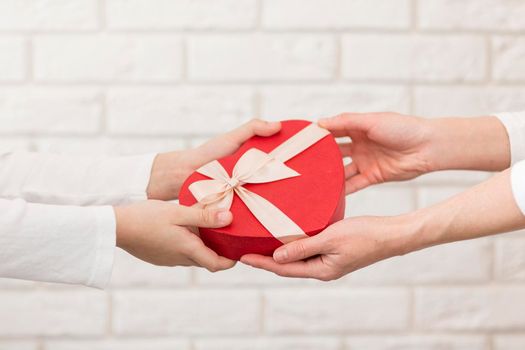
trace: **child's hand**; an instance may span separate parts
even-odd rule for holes
[[[231,212],[180,206],[176,204],[160,201],[150,200],[125,206],[115,207],[115,212],[117,224],[117,246],[125,250],[136,257],[152,264],[166,266],[196,266],[203,267],[213,272],[228,269],[234,266],[235,262],[220,256],[204,245],[197,234],[192,231],[192,227],[221,227],[229,225],[232,220]]]
[[[224,157],[233,153],[246,141],[250,138],[256,135],[261,136],[271,136],[280,130],[281,126],[279,122],[269,122],[255,119],[232,131],[217,137],[194,149],[186,151],[164,153],[157,156],[153,164],[150,181],[147,189],[148,199],[154,199],[169,200],[178,198],[181,186],[186,178],[194,171],[203,165],[211,161]]]

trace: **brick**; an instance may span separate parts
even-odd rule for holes
[[[0,350],[37,350],[38,346],[36,342],[30,341],[0,341]]]
[[[26,57],[27,55],[26,44],[24,40],[17,38],[6,38],[2,37],[0,40],[0,82],[16,82],[21,81],[27,76],[26,67]]]
[[[321,34],[304,35],[288,34],[284,35],[266,34],[239,34],[234,36],[220,35],[195,36],[190,38],[188,44],[188,75],[190,80],[205,81],[274,81],[293,80],[297,81],[314,80],[325,80],[334,76],[336,59],[336,48],[334,39],[330,36]]]
[[[477,331],[500,330],[525,330],[525,320],[523,316],[525,312],[525,301],[523,297],[525,288],[520,286],[514,287],[508,286],[485,286],[481,287],[462,287],[420,288],[415,291],[415,324],[418,329],[431,330]]]
[[[38,36],[34,43],[34,61],[35,79],[39,81],[68,82],[135,82],[139,81],[154,82],[172,82],[180,79],[182,72],[182,48],[181,41],[178,37],[170,35],[123,35],[102,34],[90,36],[71,35],[49,36]]]
[[[251,290],[214,290],[184,290],[150,291],[146,290],[120,291],[114,293],[113,316],[113,328],[117,335],[167,335],[172,334],[205,335],[222,335],[253,334],[259,330],[260,302],[258,293]]]
[[[497,37],[493,39],[492,44],[493,66],[493,76],[495,80],[508,81],[512,82],[519,81],[525,81],[525,60],[522,59],[525,55],[525,38],[521,37],[512,37]]]
[[[414,114],[429,117],[460,116],[481,116],[492,115],[497,112],[521,110],[525,110],[525,88],[521,87],[488,87],[484,86],[458,87],[425,87],[416,87],[414,94]]]
[[[499,238],[495,240],[495,275],[496,279],[504,281],[525,281],[525,232],[516,232],[516,237],[506,238]]]
[[[252,337],[248,338],[221,338],[199,339],[195,341],[195,350],[265,350],[269,349],[276,350],[316,350],[320,349],[333,350],[339,350],[341,341],[334,337]]]
[[[273,87],[264,88],[261,93],[261,116],[266,119],[273,120],[278,120],[296,118],[315,120],[321,117],[335,115],[344,112],[396,111],[408,113],[410,101],[408,89],[402,86],[329,86],[320,87],[314,86],[303,87],[299,86]]]
[[[483,336],[479,335],[398,335],[386,336],[383,335],[379,336],[359,336],[346,338],[346,350],[359,350],[363,349],[370,350],[449,350],[488,350],[487,341]]]
[[[458,242],[439,246],[416,252],[400,257],[396,257],[378,263],[348,275],[343,280],[351,285],[375,285],[379,286],[390,285],[406,285],[452,283],[476,283],[489,282],[491,275],[491,241],[487,239],[479,239],[474,241]]]
[[[190,350],[190,345],[188,340],[154,338],[156,339],[127,339],[95,340],[55,340],[46,342],[45,346],[45,350],[142,350],[146,349],[153,350]]]
[[[90,155],[98,155],[102,154],[113,155],[130,155],[156,153],[185,149],[185,140],[177,138],[126,138],[112,138],[108,137],[90,138],[75,138],[63,137],[57,138],[44,137],[34,140],[36,151],[45,152],[67,154]]]
[[[415,196],[414,189],[406,187],[402,187],[394,185],[377,185],[350,195],[346,197],[346,216],[353,216],[351,217],[366,215],[389,216],[402,214],[415,210]]]
[[[252,28],[256,25],[257,2],[253,0],[183,0],[179,1],[163,0],[110,0],[107,4],[107,20],[109,28],[126,29],[243,29]]]
[[[361,28],[408,28],[410,24],[410,4],[408,0],[371,0],[367,1],[355,0],[267,0],[262,3],[262,23],[264,28],[293,29],[338,29]]]
[[[108,308],[106,295],[99,291],[90,291],[86,290],[78,291],[63,290],[35,291],[18,291],[0,291],[0,298],[2,317],[9,322],[2,322],[0,329],[0,336],[18,337],[23,336],[87,336],[104,334],[107,327],[107,316]]]
[[[265,307],[264,320],[265,328],[270,334],[310,333],[318,335],[324,333],[339,333],[352,331],[383,330],[403,330],[408,326],[409,299],[408,292],[403,289],[386,288],[378,289],[345,289],[341,288],[325,289],[303,289],[284,289],[266,290],[265,295]]]
[[[130,287],[137,286],[142,287],[146,286],[157,287],[165,287],[180,286],[189,284],[191,277],[189,268],[179,267],[165,267],[155,266],[139,260],[128,254],[119,250],[116,255],[111,282],[111,287]]]
[[[5,30],[9,31],[18,30],[26,31],[33,30],[84,30],[97,28],[98,24],[97,16],[98,12],[97,0],[77,0],[73,2],[66,0],[56,0],[51,2],[43,0],[4,0],[0,2],[0,30]]]
[[[208,134],[221,133],[237,127],[241,119],[253,115],[253,95],[250,89],[232,88],[220,87],[222,88],[181,88],[135,89],[131,88],[111,90],[108,94],[108,128],[110,132],[120,134],[182,135],[193,134]]]
[[[505,334],[501,335],[495,335],[493,343],[493,350],[521,350],[525,348],[525,335],[520,335]]]
[[[464,0],[460,1],[448,0],[420,0],[418,4],[418,22],[421,28],[428,29],[446,29],[491,30],[521,30],[525,29],[525,23],[523,19],[525,16],[525,4],[520,1],[477,0]]]
[[[397,34],[382,35],[374,34],[348,35],[343,37],[342,46],[342,73],[344,78],[355,80],[402,81],[456,82],[465,81],[481,81],[485,76],[486,54],[485,41],[480,37],[463,35],[447,36],[412,36]]]
[[[101,125],[102,109],[102,99],[99,92],[91,89],[35,88],[0,88],[0,132],[21,133],[45,133],[62,134],[66,133],[81,134],[91,134],[98,131]]]

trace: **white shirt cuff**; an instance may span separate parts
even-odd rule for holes
[[[511,172],[511,186],[513,195],[516,202],[522,213],[525,215],[525,161],[520,161],[512,167]]]
[[[104,288],[110,280],[116,244],[116,218],[112,207],[108,206],[87,207],[50,205],[29,203],[21,199],[10,200],[0,199],[0,248],[0,277],[40,281],[87,285],[96,288]]]
[[[109,206],[99,207],[95,215],[97,239],[95,248],[96,254],[93,265],[91,276],[86,285],[95,288],[103,289],[109,284],[113,267],[116,244],[116,219],[113,207]]]
[[[131,202],[145,200],[147,199],[147,189],[150,180],[152,167],[157,154],[150,154],[146,155],[121,157],[119,163],[121,173],[123,178],[128,178],[126,187],[128,190],[127,200]]]
[[[510,144],[511,160],[511,164],[514,164],[520,161],[525,159],[525,112],[515,112],[511,113],[499,113],[495,115],[500,121],[504,126],[507,132],[509,139]]]

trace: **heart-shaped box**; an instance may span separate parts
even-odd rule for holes
[[[299,173],[300,176],[264,183],[243,183],[244,188],[259,195],[274,205],[302,229],[306,235],[312,236],[320,232],[329,225],[343,218],[345,209],[344,170],[341,154],[333,136],[328,134],[286,162],[285,165]],[[244,254],[255,253],[265,255],[272,255],[273,251],[283,244],[283,240],[276,239],[258,220],[238,196],[234,195],[233,201],[230,209],[233,214],[233,222],[227,227],[213,229],[199,228],[201,238],[206,245],[221,255],[238,261]],[[240,158],[249,150],[253,148],[269,153],[277,147],[310,125],[310,122],[301,120],[282,121],[282,129],[276,134],[269,137],[256,136],[248,140],[232,155],[218,160],[229,176]],[[210,178],[206,176],[195,171],[183,184],[179,197],[180,205],[193,206],[198,201],[189,189],[190,184]]]

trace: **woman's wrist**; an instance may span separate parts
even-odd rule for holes
[[[429,220],[430,218],[424,210],[420,210],[389,218],[389,226],[392,234],[388,235],[392,238],[388,243],[389,247],[387,249],[393,253],[392,256],[404,255],[427,247],[434,244],[430,244],[430,238],[428,234],[429,228],[433,223]]]
[[[184,158],[185,160],[184,151],[180,151],[176,152],[162,153],[156,156],[151,171],[150,180],[147,189],[147,199],[170,200],[178,198],[181,186],[189,174],[192,170],[189,166],[185,166]]]
[[[500,171],[510,167],[510,145],[506,129],[496,117],[479,117],[477,118],[448,118],[430,119],[426,121],[430,130],[430,140],[426,152],[433,171],[454,169]]]

